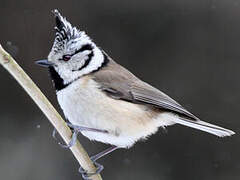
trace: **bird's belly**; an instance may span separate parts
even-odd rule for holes
[[[157,131],[159,126],[158,117],[159,113],[153,111],[152,109],[142,105],[135,104],[128,102],[114,99],[105,95],[102,91],[98,89],[97,84],[92,80],[81,80],[72,84],[66,88],[62,90],[57,93],[57,97],[60,105],[66,117],[71,123],[75,125],[93,128],[108,131],[108,133],[103,133],[87,131],[83,131],[82,134],[88,137],[89,139],[111,144],[122,147],[126,147],[131,146],[134,142],[151,134]],[[163,123],[163,125],[169,125],[164,123]]]

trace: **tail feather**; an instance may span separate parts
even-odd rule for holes
[[[219,126],[214,125],[200,120],[195,121],[188,119],[180,118],[180,117],[174,120],[174,121],[179,124],[193,128],[201,130],[215,135],[221,137],[230,136],[235,134],[236,133],[232,131],[221,127]]]

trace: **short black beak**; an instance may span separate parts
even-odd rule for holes
[[[42,60],[39,60],[35,62],[37,65],[44,67],[49,67],[54,65],[54,64],[46,59]]]

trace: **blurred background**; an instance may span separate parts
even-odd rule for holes
[[[240,126],[239,112],[240,102],[240,85],[239,81],[240,73],[240,0],[163,0],[159,1],[155,0],[76,0],[62,1],[0,0],[0,43],[15,57],[18,62],[31,77],[60,112],[62,113],[57,103],[54,90],[46,69],[36,66],[33,61],[46,58],[51,48],[54,37],[54,20],[51,10],[57,8],[74,25],[85,31],[115,60],[126,67],[139,77],[168,94],[201,119],[234,130],[238,135],[222,139],[200,131],[176,125],[168,127],[166,131],[160,129],[158,133],[150,137],[147,141],[138,143],[132,148],[128,150],[120,149],[98,161],[106,167],[102,173],[103,179],[113,180],[174,180],[178,179],[191,180],[240,180],[240,140],[239,136]],[[62,180],[78,180],[82,178],[78,171],[79,165],[69,150],[61,149],[51,136],[53,128],[44,115],[23,90],[4,69],[0,68],[0,178],[7,180],[49,180],[53,179]],[[96,154],[109,146],[90,141],[81,135],[79,139],[90,155]]]

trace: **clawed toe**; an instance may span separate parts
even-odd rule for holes
[[[89,173],[86,171],[81,167],[79,168],[79,172],[80,172],[83,178],[83,179],[88,180],[89,180],[90,177],[94,175],[99,174],[104,168],[104,166],[94,161],[93,162],[96,168],[96,172],[92,173]]]
[[[70,144],[63,144],[60,142],[57,143],[63,148],[70,148],[75,145],[75,144],[77,140],[78,131],[75,131],[74,129],[71,140],[69,143]],[[55,128],[52,133],[52,137],[57,141],[58,141],[56,137],[56,134],[57,132]]]
[[[91,177],[93,175],[98,174],[104,169],[103,165],[100,164],[96,162],[98,159],[106,155],[119,148],[120,147],[114,146],[111,147],[93,156],[90,157],[92,158],[90,158],[94,164],[96,168],[97,168],[95,173],[89,173],[85,171],[81,166],[79,169],[79,171],[82,175],[83,179],[84,179],[88,180],[90,176]]]
[[[74,131],[72,135],[71,142],[70,140],[69,144],[63,145],[65,144],[58,143],[61,147],[66,148],[70,148],[75,145],[75,144],[77,140],[78,131]]]
[[[85,127],[74,125],[70,123],[67,123],[67,124],[73,131],[72,137],[70,142],[68,143],[70,144],[63,144],[60,142],[57,143],[63,148],[70,148],[75,145],[75,144],[77,140],[78,133],[82,131],[88,131],[97,132],[104,133],[108,133],[108,131],[99,129]],[[56,140],[58,141],[56,137],[57,132],[55,128],[52,133],[52,137]]]

